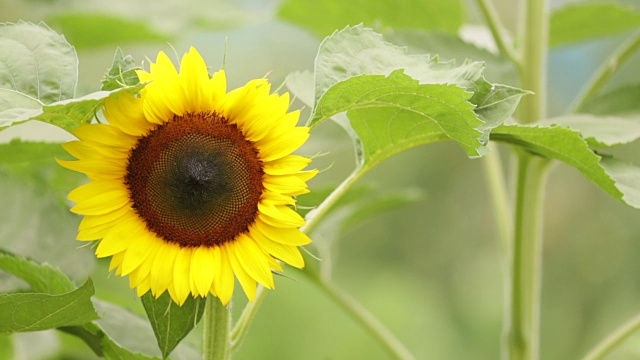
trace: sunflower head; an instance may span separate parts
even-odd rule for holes
[[[296,127],[299,111],[288,112],[289,96],[270,93],[270,84],[264,79],[253,80],[240,88],[227,92],[225,72],[221,70],[209,77],[205,62],[195,49],[191,48],[182,59],[179,72],[163,51],[159,53],[149,72],[139,71],[138,76],[146,85],[138,96],[122,93],[106,100],[103,112],[109,124],[85,124],[73,132],[79,140],[62,145],[77,161],[57,160],[61,165],[86,174],[91,181],[72,191],[68,198],[77,204],[70,210],[84,217],[79,227],[78,240],[89,241],[100,240],[95,252],[98,257],[111,257],[110,270],[116,269],[116,274],[129,277],[131,287],[141,296],[149,291],[157,298],[167,290],[176,303],[183,304],[189,295],[205,297],[211,292],[225,304],[231,299],[236,277],[250,301],[254,298],[257,282],[268,288],[274,288],[272,270],[282,271],[280,261],[300,268],[305,265],[297,246],[309,244],[310,239],[298,229],[305,222],[294,209],[296,196],[308,192],[306,181],[316,174],[317,170],[303,171],[311,159],[292,154],[310,136],[308,127]]]

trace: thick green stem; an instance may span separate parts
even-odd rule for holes
[[[388,352],[393,358],[401,360],[411,360],[415,358],[394,335],[375,317],[370,313],[361,305],[349,295],[333,284],[314,277],[309,277],[315,280],[315,283],[338,304],[357,322],[375,338],[379,341],[379,342]]]
[[[585,88],[572,106],[570,112],[574,113],[580,111],[586,102],[593,96],[598,94],[611,77],[640,47],[640,31],[637,34],[633,36],[615,51],[603,65],[598,70],[589,81]]]
[[[627,338],[640,329],[640,313],[619,328],[598,344],[584,356],[583,360],[600,360],[625,341]]]
[[[512,360],[537,360],[539,355],[539,327],[540,311],[542,248],[542,207],[545,182],[550,160],[520,150],[518,154],[517,174],[515,220],[512,249],[510,260],[510,295],[505,322],[506,327],[505,340],[505,358]]]
[[[230,359],[230,350],[231,346],[230,339],[230,309],[222,304],[218,298],[213,296],[209,296],[206,302],[204,316],[203,347],[203,360],[226,360]]]
[[[533,95],[523,97],[518,109],[518,121],[525,124],[538,121],[546,117],[546,86],[547,64],[548,29],[548,9],[547,0],[527,0],[524,9],[524,17],[522,33],[523,35],[523,52],[522,65],[520,68],[520,74],[523,88],[535,93]]]

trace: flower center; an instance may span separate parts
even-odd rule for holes
[[[247,140],[235,124],[229,124],[227,119],[215,113],[196,113],[176,116],[170,121],[158,127],[140,139],[130,154],[125,178],[134,208],[150,230],[166,241],[176,243],[183,247],[208,246],[217,246],[234,239],[241,233],[248,231],[248,227],[253,223],[258,210],[257,206],[263,190],[262,179],[262,164],[253,143]]]

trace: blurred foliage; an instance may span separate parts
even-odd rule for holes
[[[369,201],[411,188],[426,194],[422,201],[407,201],[402,207],[390,206],[391,212],[366,220],[358,219],[359,226],[340,233],[332,260],[334,278],[386,324],[420,359],[497,359],[502,320],[502,256],[495,231],[491,206],[482,175],[482,160],[469,161],[454,143],[441,143],[412,149],[370,171],[361,182],[371,188]],[[222,5],[222,1],[191,4],[162,2],[116,2],[45,0],[8,0],[0,3],[0,21],[53,19],[49,25],[61,31],[77,48],[81,66],[79,93],[96,91],[118,45],[137,60],[153,58],[166,39],[180,52],[193,43],[206,50],[202,54],[218,67],[222,61],[226,37],[228,41],[227,69],[231,87],[273,69],[272,80],[277,83],[291,70],[311,70],[320,39],[308,36],[308,30],[321,37],[345,25],[360,23],[394,29],[384,34],[390,41],[409,46],[412,52],[440,53],[443,59],[485,60],[487,79],[516,86],[513,69],[504,59],[454,36],[465,18],[457,2],[439,1],[453,10],[429,23],[423,9],[390,10],[380,13],[330,8],[331,1],[308,2],[302,5],[315,8],[311,18],[301,18],[294,5],[303,2],[251,1]],[[542,359],[574,359],[640,309],[638,212],[614,200],[569,167],[558,164],[550,178],[545,207],[545,263],[543,284]],[[152,352],[156,347],[151,327],[139,316],[144,309],[125,280],[108,274],[106,261],[95,261],[90,249],[73,240],[79,219],[68,212],[63,195],[83,180],[75,173],[59,168],[52,159],[63,154],[57,143],[33,146],[34,154],[0,152],[0,185],[4,202],[0,214],[0,246],[38,261],[47,261],[80,283],[90,275],[95,279],[97,296],[134,310],[121,314],[102,303],[97,310],[114,315],[101,323],[107,333],[109,324],[130,323],[130,331],[119,335],[117,340],[137,351]],[[381,359],[382,349],[329,299],[301,274],[292,273],[291,277],[277,277],[277,290],[267,297],[236,359]],[[550,59],[550,99],[553,112],[564,108],[602,58],[625,39],[610,36],[593,45],[575,43],[568,50],[557,46]],[[87,345],[60,333],[43,332],[0,337],[0,359],[95,359]],[[313,161],[318,169],[330,168],[313,181],[314,190],[340,182],[354,166],[350,140],[337,125],[327,122],[316,128],[304,154],[330,153]],[[611,359],[640,358],[640,334],[628,341]],[[6,142],[13,136],[44,139],[50,130],[42,123],[38,132],[14,130],[0,132],[0,139]],[[130,3],[130,13],[144,13],[145,20],[95,10]],[[640,145],[632,144],[612,151],[639,162]],[[24,284],[1,273],[0,287],[24,288]],[[637,88],[621,91],[630,109],[637,103]],[[199,334],[188,335],[182,358],[189,358]],[[113,23],[137,30],[118,33],[108,30]],[[318,23],[321,11],[332,11],[332,22]],[[635,72],[640,61],[637,56],[621,72]],[[610,113],[594,105],[584,107],[594,113]],[[629,81],[629,77],[619,76],[612,87]],[[439,33],[424,32],[425,28],[443,30]],[[515,14],[502,12],[502,18],[513,18]],[[303,30],[290,23],[309,26]],[[334,2],[349,7],[352,2]],[[281,14],[287,22],[278,19],[274,14]],[[376,6],[394,2],[379,1]]]

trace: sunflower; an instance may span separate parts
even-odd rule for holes
[[[150,291],[157,298],[167,290],[175,302],[182,305],[190,295],[204,297],[211,293],[225,304],[231,300],[236,278],[249,299],[253,300],[258,282],[267,288],[274,288],[273,270],[282,272],[281,261],[298,268],[305,266],[298,247],[310,243],[310,239],[298,229],[305,222],[294,209],[296,196],[308,192],[306,181],[316,174],[317,170],[303,171],[311,159],[291,154],[309,138],[309,128],[297,126],[299,111],[288,112],[289,96],[270,93],[270,85],[266,79],[252,80],[242,87],[226,93],[226,75],[222,69],[210,77],[205,62],[195,49],[191,48],[182,58],[179,73],[165,53],[159,53],[149,72],[138,71],[139,80],[147,84],[138,96],[122,93],[105,99],[103,113],[109,124],[88,124],[80,126],[73,133],[79,140],[62,145],[77,161],[57,161],[64,167],[86,174],[91,181],[73,190],[67,198],[76,203],[70,210],[83,216],[76,239],[83,241],[100,240],[95,252],[98,258],[111,257],[110,270],[116,269],[116,275],[128,276],[131,287],[141,296]]]

